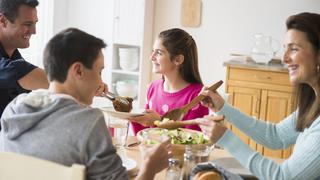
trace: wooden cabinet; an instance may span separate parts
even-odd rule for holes
[[[293,105],[292,88],[290,84],[287,70],[279,68],[275,69],[267,66],[264,68],[259,66],[255,67],[238,66],[230,64],[226,64],[227,70],[226,92],[229,93],[229,103],[236,107],[248,115],[253,116],[261,120],[267,121],[272,123],[276,123],[280,121],[293,112]],[[291,148],[284,150],[272,150],[258,144],[249,138],[236,128],[229,124],[228,125],[230,129],[251,147],[266,156],[281,158],[287,158],[291,153]]]

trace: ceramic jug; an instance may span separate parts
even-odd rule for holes
[[[251,51],[251,56],[253,60],[257,63],[267,63],[273,58],[275,54],[279,49],[280,44],[279,43],[278,41],[269,36],[266,36],[260,33],[254,35],[254,45]]]

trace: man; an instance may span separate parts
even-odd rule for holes
[[[112,179],[128,179],[125,169],[122,165],[119,157],[116,152],[106,126],[103,114],[100,110],[89,107],[94,96],[103,89],[104,85],[101,78],[101,72],[104,67],[104,58],[101,49],[106,46],[102,40],[77,29],[70,28],[54,36],[47,44],[44,54],[44,63],[45,71],[50,82],[48,90],[41,89],[33,91],[28,94],[21,94],[10,103],[6,108],[1,118],[1,124],[3,129],[0,133],[0,151],[10,151],[34,156],[70,166],[74,163],[84,164],[86,167],[87,179],[111,180]],[[138,174],[137,179],[153,179],[154,175],[166,167],[168,163],[170,145],[169,140],[151,149],[147,152]]]
[[[38,20],[36,7],[38,4],[38,0],[0,0],[0,117],[8,103],[18,95],[25,92],[30,92],[30,90],[41,88],[48,88],[48,82],[45,74],[43,70],[29,63],[23,59],[17,48],[25,48],[29,47],[29,42],[31,35],[36,33],[36,24]]]

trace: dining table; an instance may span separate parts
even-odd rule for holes
[[[239,174],[243,179],[248,180],[256,180],[257,178],[253,175],[252,175],[250,171],[243,167],[228,151],[218,148],[214,148],[211,152],[210,154],[209,161],[213,161],[228,170],[233,173]],[[125,156],[129,158],[134,160],[137,164],[137,166],[129,171],[128,172],[130,176],[130,179],[134,179],[138,172],[140,164],[142,163],[142,158],[141,153],[139,147],[139,143],[138,139],[134,136],[128,136],[126,144],[128,145],[123,149],[123,152],[120,152],[121,156]],[[157,180],[164,180],[166,175],[166,169],[165,169],[158,173],[157,173],[154,179]],[[284,160],[285,159],[274,158],[270,158],[272,159],[276,162],[281,164]]]

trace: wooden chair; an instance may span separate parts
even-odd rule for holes
[[[85,166],[76,164],[73,164],[72,167],[65,166],[57,163],[29,156],[8,152],[0,152],[0,180],[23,180],[21,179],[29,180],[85,180]]]

